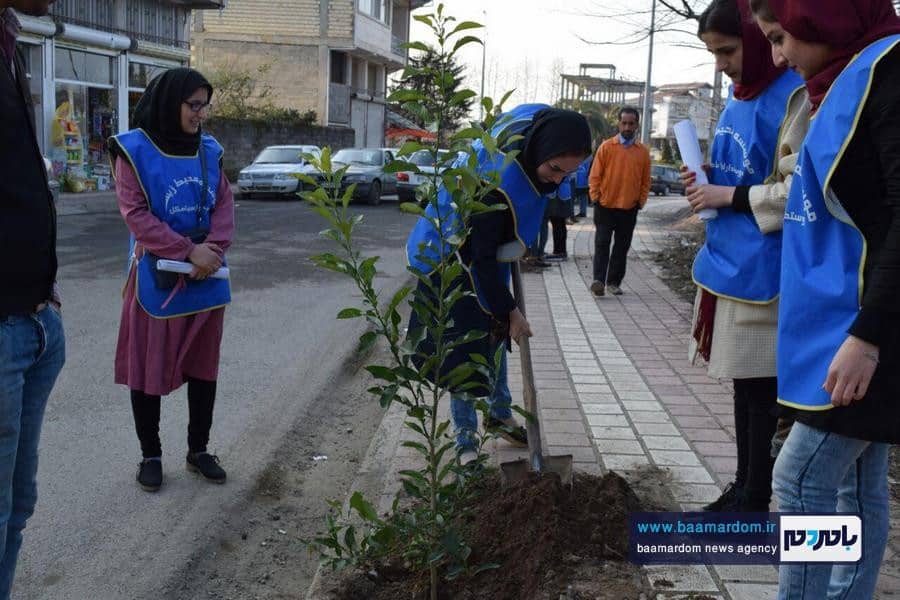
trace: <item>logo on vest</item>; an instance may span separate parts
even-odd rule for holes
[[[795,211],[786,210],[784,216],[784,220],[798,222],[803,226],[808,222],[813,222],[817,220],[817,215],[813,207],[813,203],[809,198],[802,177],[802,168],[799,163],[794,170],[794,180],[791,185],[799,186],[802,193],[802,203],[803,215]]]
[[[755,171],[749,157],[749,149],[740,132],[736,131],[730,126],[716,128],[715,136],[730,136],[732,140],[736,143],[741,150],[742,154],[742,164],[738,166],[724,162],[712,162],[711,167],[726,173],[731,173],[740,178],[745,175],[745,171],[750,175],[754,175]]]
[[[196,201],[188,206],[183,204],[174,206],[169,205],[177,195],[182,192],[182,188],[187,185],[194,184],[199,188],[202,184],[201,179],[195,176],[188,176],[183,178],[173,180],[167,188],[164,198],[165,209],[168,214],[173,215],[185,212],[197,211]],[[209,205],[203,207],[204,212],[209,212]],[[211,196],[211,190],[207,185],[207,194]]]

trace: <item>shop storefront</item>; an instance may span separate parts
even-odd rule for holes
[[[151,79],[165,69],[187,64],[189,55],[185,49],[135,41],[125,36],[67,24],[59,25],[47,20],[22,17],[23,33],[18,41],[24,55],[42,151],[52,164],[52,176],[58,180],[63,191],[78,192],[110,189],[111,176],[106,139],[129,128],[129,122],[137,101]]]

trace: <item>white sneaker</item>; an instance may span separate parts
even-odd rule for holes
[[[607,286],[607,289],[611,295],[620,295],[624,294],[620,286],[612,284],[611,284]]]
[[[459,453],[459,461],[461,466],[465,466],[477,460],[479,455],[473,450],[467,450]]]

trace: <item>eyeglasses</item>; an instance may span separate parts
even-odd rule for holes
[[[191,111],[195,113],[199,113],[203,111],[209,111],[211,107],[211,103],[207,102],[197,101],[193,101],[189,102],[185,101],[184,104],[188,105]]]

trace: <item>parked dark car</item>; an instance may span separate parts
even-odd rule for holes
[[[331,158],[335,169],[350,165],[342,181],[342,189],[356,183],[354,198],[364,198],[371,205],[378,205],[383,194],[395,194],[397,190],[397,176],[393,173],[388,173],[384,171],[385,166],[394,160],[394,154],[390,149],[378,148],[364,148],[360,149],[341,149]]]
[[[683,195],[685,192],[685,187],[681,180],[679,170],[673,166],[663,165],[651,165],[651,192],[657,195],[667,196],[673,194]]]

